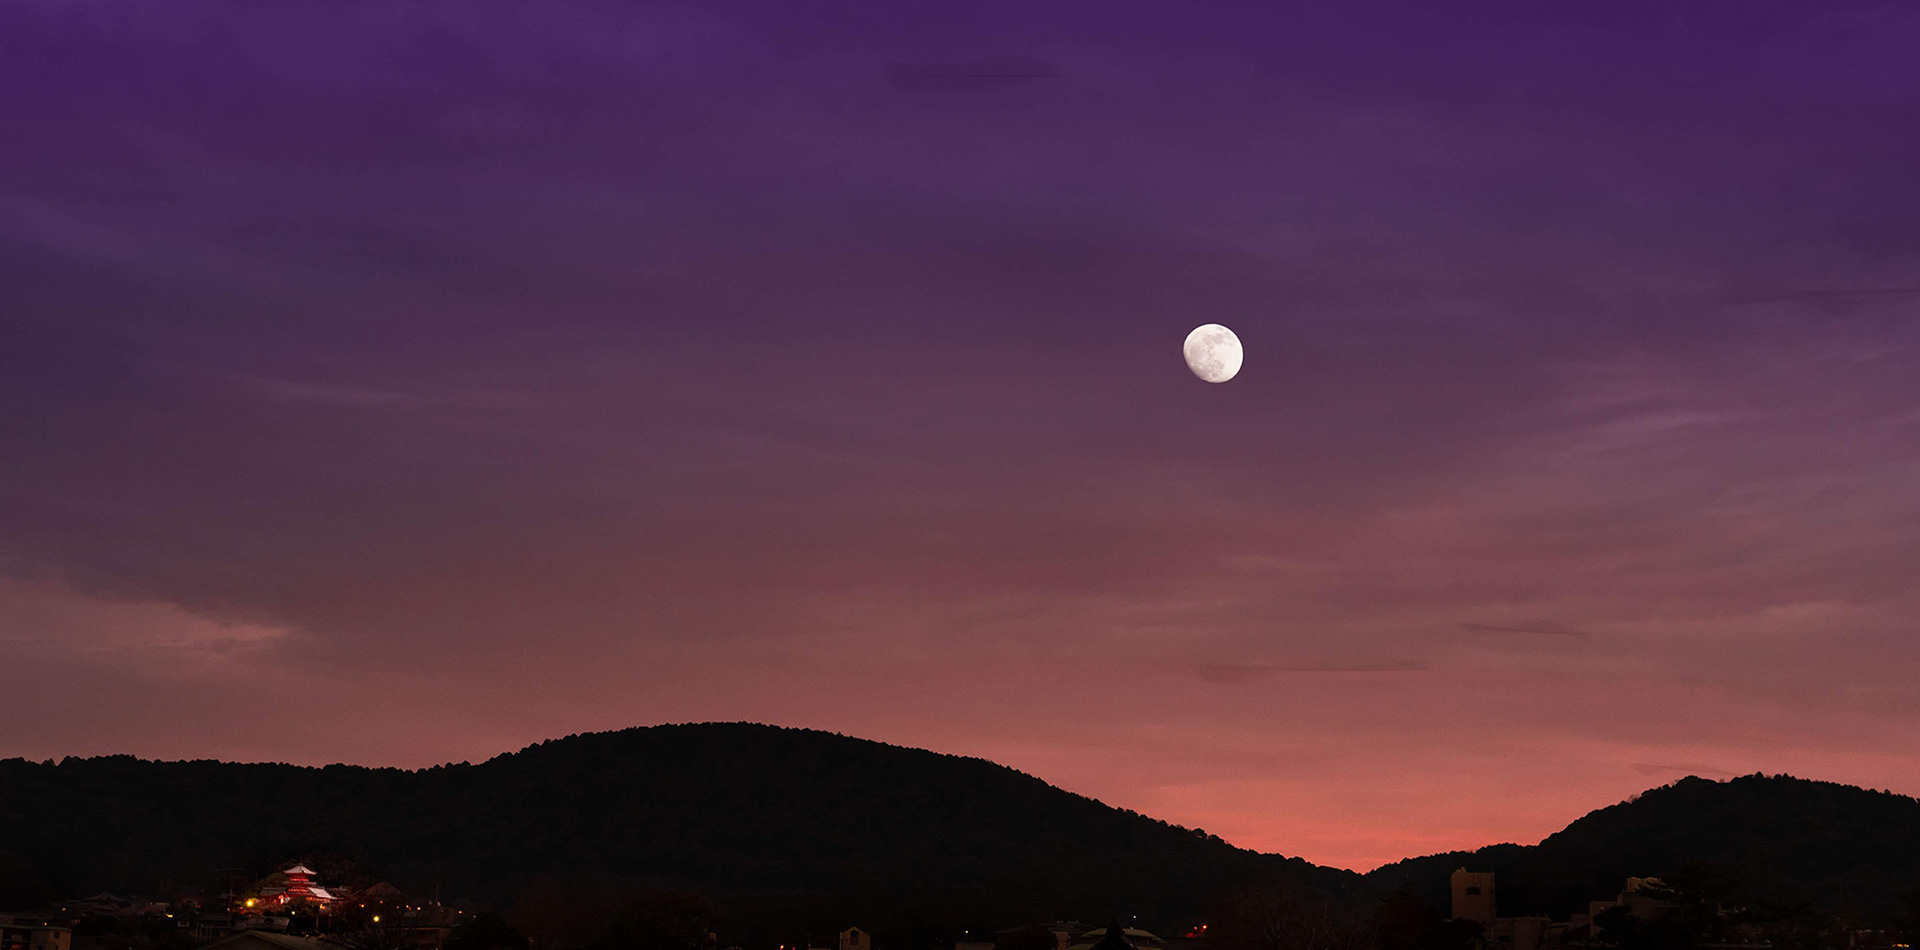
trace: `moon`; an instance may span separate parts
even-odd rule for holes
[[[1218,324],[1206,324],[1195,328],[1186,338],[1183,349],[1187,365],[1198,378],[1211,383],[1223,383],[1235,377],[1243,362],[1243,351],[1239,338],[1228,328]]]

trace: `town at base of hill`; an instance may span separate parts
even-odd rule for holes
[[[1783,776],[1682,780],[1586,815],[1542,842],[1407,859],[1364,875],[1236,848],[1214,836],[1105,805],[996,764],[813,731],[748,724],[691,724],[565,737],[479,763],[410,770],[140,760],[124,756],[44,762],[0,760],[0,950],[181,950],[246,938],[227,950],[299,950],[287,940],[371,950],[696,950],[736,945],[751,950],[833,949],[850,930],[872,941],[848,950],[1072,950],[1116,918],[1135,950],[1427,950],[1704,947],[1863,948],[1911,946],[1920,914],[1920,802],[1905,796]]]

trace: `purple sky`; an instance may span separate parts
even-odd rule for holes
[[[0,756],[104,753],[412,765],[480,758],[568,732],[706,719],[775,721],[996,759],[1072,789],[1257,847],[1361,869],[1408,854],[1539,837],[1585,811],[1682,775],[1778,771],[1920,793],[1920,289],[1920,263],[1920,13],[1907,3],[1326,4],[602,3],[27,0],[0,6],[0,669]],[[1205,321],[1232,326],[1249,354],[1237,380],[1208,386],[1179,362],[1185,332]]]

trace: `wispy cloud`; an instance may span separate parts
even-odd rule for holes
[[[1832,288],[1818,289],[1793,289],[1731,293],[1725,299],[1726,303],[1736,305],[1804,301],[1821,301],[1847,299],[1896,298],[1920,296],[1920,287],[1908,286],[1891,287]]]
[[[1650,776],[1678,772],[1692,775],[1729,777],[1736,773],[1712,766],[1696,764],[1658,764],[1636,763],[1631,766],[1637,773]]]
[[[1259,681],[1293,673],[1341,673],[1416,672],[1428,670],[1431,666],[1424,660],[1387,658],[1389,659],[1360,659],[1271,664],[1242,664],[1220,663],[1196,664],[1194,669],[1199,678],[1207,682],[1224,685],[1236,685]]]
[[[359,409],[426,409],[443,408],[480,410],[509,408],[515,403],[498,393],[441,393],[345,383],[326,383],[244,376],[233,378],[269,398],[287,402],[317,404]]]
[[[1592,639],[1593,635],[1587,632],[1550,623],[1529,623],[1502,625],[1469,622],[1458,625],[1461,630],[1472,633],[1493,634],[1517,634],[1568,638],[1582,640]]]
[[[256,649],[288,636],[291,631],[283,626],[225,619],[165,602],[115,598],[90,594],[56,582],[0,579],[0,652],[16,654],[89,654],[101,657],[123,657],[161,652],[197,655],[202,661]]]

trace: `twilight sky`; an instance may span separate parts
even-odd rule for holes
[[[720,718],[808,726],[998,760],[1068,788],[1260,848],[1361,869],[1406,855],[1542,836],[1587,811],[1680,776],[1774,771],[1920,793],[1920,68],[1920,15],[1910,3],[1754,2],[1209,4],[664,2],[28,0],[0,5],[0,755],[134,754],[417,766],[487,756],[569,732]],[[1249,350],[1237,380],[1202,384],[1179,361],[1185,332],[1205,321],[1232,326]]]

